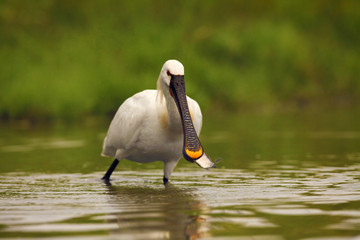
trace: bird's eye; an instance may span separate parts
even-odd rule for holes
[[[167,75],[170,76],[170,72],[171,71],[167,70]]]

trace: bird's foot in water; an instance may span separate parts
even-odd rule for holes
[[[163,179],[163,184],[166,185],[169,181],[169,179],[164,176]]]
[[[104,183],[105,185],[110,186],[111,186],[111,184],[110,179],[101,178],[101,179]]]
[[[110,181],[110,177],[113,172],[118,164],[119,162],[119,160],[117,159],[115,159],[103,177],[101,178],[105,183],[109,183]]]

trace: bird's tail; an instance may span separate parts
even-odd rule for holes
[[[105,137],[103,145],[103,150],[101,154],[101,156],[106,157],[115,157],[116,152],[116,148],[115,148],[111,146],[107,145],[107,137]]]

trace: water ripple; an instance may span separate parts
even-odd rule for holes
[[[34,236],[60,239],[64,236],[76,239],[111,239],[115,238],[128,239],[283,239],[327,239],[337,233],[343,239],[349,239],[360,234],[360,184],[359,180],[360,164],[347,167],[332,167],[290,168],[285,165],[272,169],[238,170],[222,169],[203,171],[191,169],[177,169],[172,178],[172,184],[165,188],[161,183],[161,170],[129,171],[116,172],[111,185],[107,185],[97,179],[103,174],[98,172],[90,174],[39,174],[9,173],[0,177],[0,238],[10,238],[20,233],[25,240]]]

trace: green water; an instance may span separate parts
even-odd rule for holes
[[[217,169],[206,171],[182,159],[172,176],[170,186],[164,187],[162,183],[162,163],[155,163],[143,165],[121,160],[110,186],[99,180],[112,161],[99,156],[102,140],[106,133],[108,122],[90,123],[84,125],[32,127],[24,123],[0,126],[0,239],[30,239],[42,237],[48,239],[250,239],[299,239],[360,239],[360,126],[358,122],[360,110],[343,110],[299,113],[267,114],[254,113],[233,115],[221,113],[213,116],[204,115],[204,124],[201,139],[207,153],[214,159],[223,157]]]

